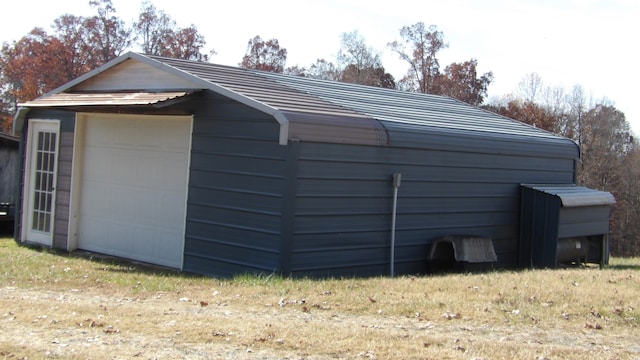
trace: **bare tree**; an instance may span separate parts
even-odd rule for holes
[[[425,93],[433,93],[435,80],[440,73],[440,65],[436,54],[449,46],[444,40],[444,36],[442,32],[438,30],[436,26],[432,25],[426,28],[423,22],[419,22],[411,26],[405,26],[400,31],[400,35],[403,40],[390,42],[388,45],[391,50],[398,54],[400,58],[409,64],[409,69],[406,75],[399,83],[400,87],[410,91]]]
[[[357,30],[349,33],[343,33],[341,36],[341,47],[338,53],[338,65],[342,73],[340,77],[340,81],[352,83],[380,87],[391,88],[395,88],[395,82],[392,76],[385,71],[380,58],[380,54],[367,45],[363,36]]]
[[[611,105],[598,104],[587,112],[582,119],[581,140],[582,157],[578,180],[581,184],[598,189],[605,190],[615,189],[618,184],[620,174],[617,170],[621,165],[621,160],[627,152],[630,144],[631,132],[629,124],[626,120],[624,114]]]
[[[614,209],[612,226],[611,247],[611,251],[617,255],[628,256],[638,256],[640,253],[640,146],[637,139],[629,139],[632,147],[627,153],[622,160],[621,166],[618,170],[622,175],[620,184],[617,190],[616,195],[617,202]]]
[[[137,22],[135,24],[136,33],[141,40],[140,46],[145,54],[164,56],[197,61],[208,61],[210,55],[214,55],[216,50],[211,50],[208,54],[204,54],[203,50],[206,43],[204,36],[198,32],[197,27],[193,24],[185,28],[179,28],[174,20],[165,12],[156,8],[151,2],[146,1],[142,4],[142,8]]]
[[[317,61],[308,68],[305,72],[305,76],[318,79],[326,80],[339,81],[341,77],[341,72],[335,64],[331,62],[324,59],[317,59]]]
[[[242,68],[254,69],[259,70],[279,73],[283,73],[284,71],[287,55],[287,51],[285,48],[281,48],[277,39],[271,39],[265,42],[260,36],[256,36],[248,41],[247,51],[240,64]]]
[[[521,80],[518,85],[517,90],[517,94],[526,101],[531,102],[538,102],[540,97],[543,90],[543,82],[541,76],[534,72],[525,75]]]
[[[120,55],[132,44],[132,29],[126,26],[125,22],[114,14],[117,12],[111,0],[91,0],[90,5],[97,10],[98,15],[88,18],[86,22],[86,27],[89,31],[88,41],[92,44],[96,51],[94,63],[99,65],[103,64]]]
[[[141,11],[139,15],[138,20],[135,24],[136,32],[141,41],[140,45],[142,49],[143,53],[150,55],[161,55],[165,46],[165,39],[172,37],[176,24],[174,20],[162,10],[158,10],[151,2],[145,0],[142,4]]]

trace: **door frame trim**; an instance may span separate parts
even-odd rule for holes
[[[29,119],[27,134],[27,140],[25,148],[25,158],[23,195],[21,220],[22,228],[20,236],[21,242],[26,242],[37,243],[46,246],[52,247],[55,231],[55,218],[56,203],[58,168],[60,145],[60,120],[52,119],[42,119],[36,118],[34,119]],[[51,210],[51,228],[49,238],[45,240],[29,238],[31,234],[31,229],[33,206],[32,206],[34,186],[32,178],[34,166],[34,152],[33,150],[35,138],[34,132],[37,125],[46,125],[55,128],[56,138],[55,144],[56,148],[56,153],[54,159],[54,167],[53,188]]]

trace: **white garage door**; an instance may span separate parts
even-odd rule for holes
[[[191,125],[191,117],[161,116],[92,116],[85,121],[84,144],[78,244],[81,249],[177,268],[182,268],[186,201]]]

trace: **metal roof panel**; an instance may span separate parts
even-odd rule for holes
[[[73,81],[38,99],[21,105],[27,107],[99,105],[126,105],[153,104],[184,95],[167,93],[167,89],[149,89],[149,93],[138,93],[130,99],[117,92],[85,94],[83,99],[77,92],[73,94],[75,86],[131,59],[162,70],[194,84],[194,88],[210,90],[274,116],[281,126],[280,143],[284,144],[293,137],[288,128],[296,128],[296,134],[311,134],[310,128],[315,127],[324,135],[314,134],[314,141],[334,142],[337,134],[345,129],[351,129],[348,138],[368,137],[381,131],[371,129],[385,128],[385,140],[378,143],[423,147],[430,145],[420,138],[420,134],[439,134],[444,133],[496,140],[520,141],[524,139],[532,143],[545,143],[563,152],[564,156],[575,156],[577,145],[568,139],[445,96],[431,95],[295,76],[178,59],[129,53],[82,77]],[[359,136],[355,134],[356,128],[369,134]],[[290,121],[300,121],[300,126],[289,124]],[[371,126],[371,121],[379,122],[376,126]],[[365,143],[371,143],[375,138],[369,138]],[[121,89],[130,93],[133,89]],[[152,93],[156,90],[165,93]]]
[[[373,119],[390,125],[383,125],[389,129],[409,127],[416,132],[433,131],[466,132],[480,136],[494,134],[490,137],[515,138],[527,137],[549,142],[562,143],[570,147],[577,147],[572,141],[549,132],[485,110],[445,96],[431,95],[324,80],[216,65],[207,63],[151,56],[151,58],[238,93],[261,102],[285,112],[308,113],[323,115],[333,115],[346,121],[357,117]],[[395,134],[388,134],[392,139]]]
[[[588,206],[611,205],[616,203],[615,198],[611,193],[574,185],[522,185],[522,186],[557,197],[561,200],[563,207],[577,207]]]

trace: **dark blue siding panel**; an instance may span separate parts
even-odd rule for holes
[[[284,170],[287,147],[278,145],[279,125],[275,120],[264,114],[238,103],[216,96],[203,99],[194,117],[194,122],[185,238],[184,271],[221,276],[249,272],[272,272],[280,270],[282,243],[281,229],[282,225],[282,204],[285,185]]]
[[[275,248],[272,244],[279,241],[280,234],[263,231],[256,231],[256,229],[250,226],[238,226],[222,223],[207,222],[202,220],[191,220],[190,225],[190,232],[189,236],[200,240],[204,239],[214,243],[230,245],[235,245],[239,248],[253,249],[254,250],[261,249],[266,252],[274,253],[280,250]]]
[[[532,151],[509,152],[499,146],[492,153],[490,141],[474,140],[475,148],[456,138],[441,138],[437,141],[457,150],[437,149],[387,148],[371,146],[301,143],[298,163],[294,237],[292,248],[292,273],[306,275],[312,273],[339,276],[356,270],[366,274],[388,274],[390,263],[391,216],[393,192],[392,173],[402,173],[402,181],[398,194],[395,259],[396,271],[400,273],[418,273],[426,271],[426,254],[432,240],[445,235],[458,234],[485,236],[493,239],[500,266],[516,266],[518,259],[518,244],[520,224],[520,184],[529,182],[571,184],[574,177],[573,147],[566,147],[563,156],[548,156],[558,149],[542,149],[539,156]]]
[[[283,177],[273,174],[253,174],[249,171],[242,173],[234,173],[224,169],[203,168],[197,169],[192,168],[190,174],[190,186],[200,188],[207,190],[217,190],[231,192],[254,194],[261,194],[265,196],[281,196],[277,193],[282,186]]]
[[[249,190],[241,191],[224,188],[218,188],[210,186],[192,186],[191,190],[193,199],[192,203],[199,206],[254,212],[258,214],[275,215],[279,216],[281,208],[278,202],[279,197],[264,191]]]
[[[216,223],[224,224],[230,227],[240,228],[253,229],[257,232],[266,233],[278,233],[280,230],[280,218],[281,214],[277,213],[265,213],[249,208],[234,208],[221,206],[217,206],[215,203],[211,205],[200,205],[197,199],[191,199],[189,208],[194,219],[215,219]]]
[[[385,122],[385,126],[388,130],[392,141],[390,145],[395,147],[418,148],[427,148],[448,151],[455,151],[466,150],[487,153],[532,157],[545,157],[574,159],[579,156],[578,146],[568,139],[559,137],[529,136],[533,133],[519,135],[494,133],[490,132],[443,129],[439,130],[433,127],[428,133],[420,126],[403,123]]]
[[[558,237],[561,238],[599,234],[609,234],[609,226],[610,206],[587,206],[589,207],[563,208],[560,213]]]
[[[278,270],[280,257],[279,253],[266,248],[243,246],[239,246],[241,243],[228,241],[220,242],[212,242],[210,238],[200,238],[195,236],[190,238],[190,250],[198,254],[197,258],[201,261],[205,259],[212,261],[219,262],[231,266],[242,266],[246,268],[243,272],[274,272]],[[210,251],[213,243],[218,252],[214,253]],[[260,262],[255,260],[260,258]],[[212,265],[219,266],[222,264]]]
[[[236,263],[229,261],[224,257],[215,256],[208,250],[209,246],[207,246],[207,252],[205,252],[200,256],[189,258],[189,267],[184,269],[185,272],[189,272],[214,276],[219,277],[233,277],[234,275],[252,273],[258,274],[267,273],[271,273],[274,271],[266,267],[262,268],[252,263],[245,262]],[[206,269],[206,272],[203,270],[198,269]]]
[[[379,269],[387,266],[388,262],[388,253],[377,248],[341,248],[337,249],[331,248],[327,248],[323,251],[316,251],[303,253],[295,257],[292,263],[292,267],[299,273],[309,274],[311,272],[336,276],[353,275],[353,268],[359,268],[363,271],[380,274]],[[331,258],[331,262],[326,260]],[[363,275],[361,272],[357,275]]]

